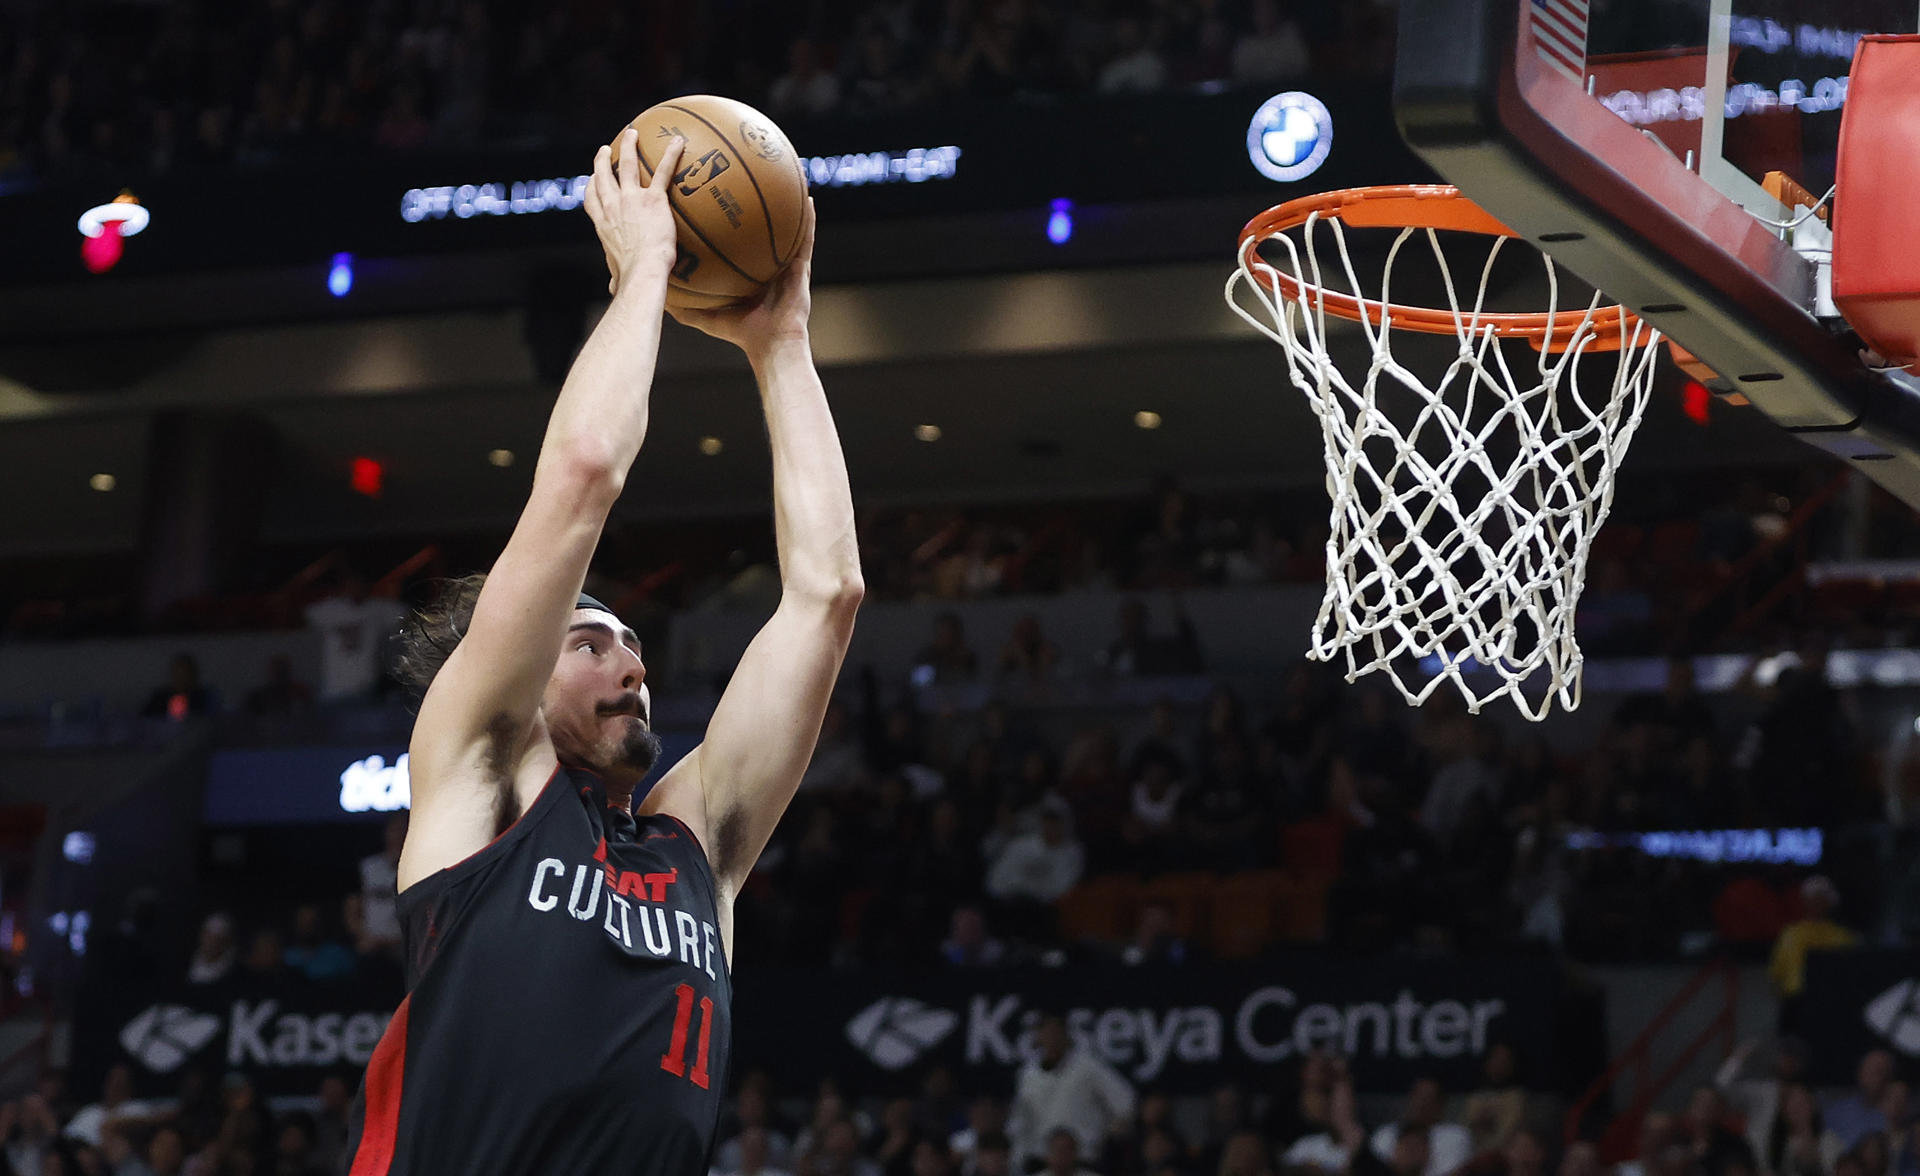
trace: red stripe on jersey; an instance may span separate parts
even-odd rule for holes
[[[411,994],[399,1005],[369,1060],[365,1082],[365,1110],[360,1141],[348,1176],[386,1176],[394,1158],[405,1064],[406,1040]]]

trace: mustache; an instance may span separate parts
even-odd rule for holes
[[[638,717],[644,722],[650,724],[650,716],[644,700],[637,691],[628,691],[614,699],[602,702],[596,705],[597,713],[603,716],[626,714]]]

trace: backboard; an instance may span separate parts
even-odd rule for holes
[[[1784,240],[1781,227],[1832,187],[1850,64],[1861,34],[1920,32],[1920,0],[1402,0],[1394,99],[1401,134],[1443,177],[1570,270],[1647,318],[1712,370],[1715,390],[1741,393],[1782,427],[1862,468],[1910,504],[1920,507],[1920,380],[1869,368],[1844,321],[1816,316],[1816,266]],[[1844,191],[1820,215],[1846,203]]]

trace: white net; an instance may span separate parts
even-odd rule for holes
[[[1539,348],[1497,337],[1487,308],[1496,259],[1508,239],[1494,237],[1472,300],[1459,299],[1438,232],[1432,229],[1402,229],[1388,252],[1375,305],[1388,303],[1395,262],[1416,232],[1424,235],[1437,262],[1458,344],[1449,361],[1416,363],[1438,373],[1426,378],[1396,358],[1393,314],[1371,313],[1352,326],[1329,313],[1321,258],[1340,267],[1329,275],[1357,296],[1372,297],[1360,284],[1341,220],[1315,213],[1287,232],[1246,240],[1225,296],[1236,313],[1283,347],[1290,382],[1305,394],[1322,423],[1326,482],[1332,500],[1326,592],[1311,637],[1310,657],[1329,662],[1344,657],[1348,681],[1381,670],[1415,706],[1451,681],[1473,711],[1504,694],[1530,720],[1545,718],[1556,698],[1569,711],[1579,704],[1582,657],[1573,627],[1590,547],[1611,506],[1616,471],[1643,413],[1656,370],[1658,332],[1634,317],[1609,332],[1610,307],[1596,292],[1583,312],[1559,312],[1560,278],[1545,255],[1549,313],[1558,312]],[[1342,371],[1330,350],[1330,327],[1351,361],[1356,333],[1372,356],[1363,370]],[[1582,362],[1612,371],[1582,392]],[[1275,280],[1284,274],[1295,282],[1293,298]]]

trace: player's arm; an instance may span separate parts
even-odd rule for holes
[[[808,322],[814,213],[809,199],[799,256],[752,306],[734,311],[672,311],[677,319],[742,347],[752,364],[762,399],[772,452],[775,525],[782,591],[777,611],[745,651],[715,711],[703,743],[661,782],[646,807],[685,819],[702,839],[723,890],[730,895],[748,874],[791,800],[809,760],[850,636],[863,590],[849,481],[837,431],[811,355]]]
[[[675,138],[666,149],[652,188],[639,182],[635,134],[629,129],[617,174],[605,146],[598,153],[585,201],[612,273],[613,300],[575,360],[554,406],[536,466],[531,494],[507,545],[486,578],[466,630],[422,701],[409,748],[413,817],[400,870],[402,887],[469,855],[492,839],[498,793],[514,781],[599,536],[644,438],[668,273],[675,255],[675,229],[662,176],[672,176],[683,143]]]

